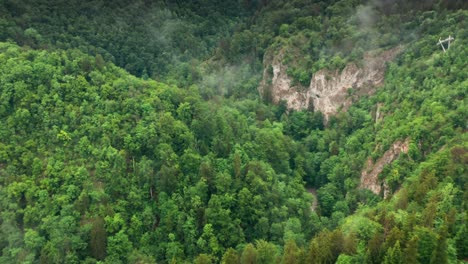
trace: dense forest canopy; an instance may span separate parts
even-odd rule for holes
[[[333,1],[229,0],[207,0],[199,1],[7,0],[0,2],[0,263],[461,263],[468,259],[467,201],[468,173],[467,102],[468,80],[468,8],[466,1],[340,0]],[[264,73],[270,72],[267,57],[272,54],[286,54],[281,58],[293,85],[308,87],[314,73],[323,70],[340,72],[349,64],[361,65],[368,51],[381,52],[397,47],[400,52],[387,64],[383,84],[372,93],[356,96],[348,89],[353,104],[330,118],[312,108],[300,110],[288,109],[286,103],[273,104],[268,96],[257,91]],[[362,179],[373,167],[381,166],[375,176],[379,186],[366,186]],[[449,36],[455,37],[446,53],[436,42]]]

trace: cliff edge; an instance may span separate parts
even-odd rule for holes
[[[292,80],[287,74],[287,66],[282,63],[284,51],[280,51],[276,55],[266,54],[264,61],[264,69],[263,78],[259,87],[259,91],[261,95],[274,103],[278,103],[284,100],[289,109],[299,110],[313,107],[314,111],[321,111],[327,119],[331,116],[336,114],[340,109],[347,110],[354,100],[360,96],[373,94],[377,88],[383,84],[386,67],[386,63],[394,59],[401,49],[399,46],[385,51],[372,51],[365,53],[360,64],[353,63],[349,63],[341,70],[333,70],[323,69],[313,74],[309,87],[303,87],[299,85],[292,85]]]

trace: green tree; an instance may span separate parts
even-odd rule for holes
[[[438,233],[438,237],[436,246],[433,252],[432,253],[431,259],[431,263],[437,263],[444,264],[448,263],[448,249],[447,236],[448,234],[447,227],[444,223],[440,229]]]
[[[240,262],[242,264],[253,264],[257,263],[258,254],[256,249],[253,244],[250,243],[245,246],[241,255]]]
[[[301,255],[303,254],[301,249],[297,246],[294,240],[287,240],[285,243],[284,247],[284,251],[282,259],[282,263],[285,264],[291,264],[300,263],[303,256]]]
[[[115,263],[125,263],[130,252],[132,252],[132,248],[133,248],[132,244],[129,240],[128,237],[123,230],[121,230],[113,236],[109,236],[108,238],[107,245],[107,258],[111,261]]]
[[[102,217],[95,217],[92,222],[92,226],[90,236],[90,240],[89,244],[90,250],[90,254],[97,260],[102,260],[105,258],[106,254],[106,234],[104,225],[104,221]]]
[[[213,263],[213,257],[209,255],[205,254],[200,254],[194,259],[194,263],[197,264],[209,264]]]
[[[286,223],[284,233],[284,241],[287,241],[291,240],[295,242],[297,244],[302,245],[305,243],[302,229],[300,220],[296,218],[289,218]]]
[[[404,259],[404,263],[414,264],[419,263],[418,258],[418,242],[419,238],[417,236],[413,236],[406,244],[406,248],[404,250],[403,255]]]
[[[416,233],[419,239],[418,242],[418,257],[419,255],[418,261],[421,263],[430,263],[431,258],[433,252],[437,245],[437,235],[429,229],[422,227],[421,227],[417,229],[417,233]]]
[[[223,255],[221,262],[223,264],[238,264],[240,260],[239,261],[239,256],[236,250],[232,248],[228,248]]]
[[[212,255],[216,255],[220,253],[221,253],[222,249],[220,245],[219,244],[218,240],[214,233],[212,224],[206,224],[203,229],[203,233],[197,241],[197,245],[201,252],[211,253]]]
[[[397,241],[394,246],[388,249],[384,258],[384,262],[382,263],[389,264],[400,264],[404,263],[403,259],[403,255],[401,250],[399,241]]]

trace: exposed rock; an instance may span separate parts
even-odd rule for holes
[[[283,52],[279,52],[275,57],[270,54],[266,55],[264,60],[265,68],[262,81],[259,88],[260,93],[264,96],[268,96],[273,103],[278,103],[283,100],[285,100],[289,109],[303,109],[309,107],[312,103],[314,110],[323,112],[326,119],[337,113],[339,109],[347,110],[353,101],[353,96],[357,97],[374,93],[376,88],[383,84],[386,66],[386,62],[391,61],[400,52],[400,47],[381,52],[373,51],[365,54],[360,66],[354,63],[350,63],[341,71],[320,70],[313,75],[309,87],[292,86],[292,81],[286,73],[288,67],[282,64]],[[352,91],[347,91],[352,88]]]
[[[375,114],[375,123],[376,123],[380,122],[383,118],[382,114],[381,113],[381,108],[383,107],[383,103],[377,103]]]
[[[406,139],[404,142],[400,141],[395,142],[390,148],[390,149],[385,152],[383,156],[374,163],[371,158],[368,158],[365,168],[361,173],[361,177],[360,188],[368,189],[378,195],[382,192],[382,184],[379,180],[379,174],[382,172],[385,165],[389,164],[398,158],[402,152],[407,154],[409,143],[409,139]],[[386,195],[386,188],[384,188],[384,198]]]
[[[278,103],[283,100],[286,101],[289,109],[302,109],[307,108],[309,100],[307,90],[304,88],[297,85],[292,85],[292,80],[287,74],[287,66],[282,64],[283,56],[283,51],[280,51],[278,55],[273,55],[270,53],[265,54],[265,65],[263,74],[263,78],[259,87],[259,91],[262,96],[266,97],[274,103]]]
[[[318,203],[317,192],[315,188],[308,188],[307,190],[313,197],[313,201],[310,208],[311,208],[311,211],[316,211],[316,210]]]

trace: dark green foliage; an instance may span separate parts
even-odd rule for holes
[[[192,81],[198,78],[196,72],[190,71],[181,74],[183,64],[179,62],[190,64],[190,59],[205,59],[221,38],[225,37],[244,10],[237,1],[223,1],[221,6],[217,0],[204,1],[196,4],[183,1],[164,3],[160,1],[122,1],[109,3],[98,1],[63,1],[59,0],[49,1],[21,1],[3,1],[0,7],[0,12],[9,19],[4,23],[5,30],[1,40],[16,38],[19,44],[43,48],[59,47],[63,49],[74,48],[93,54],[100,54],[135,75],[167,79],[177,78],[182,81]]]

